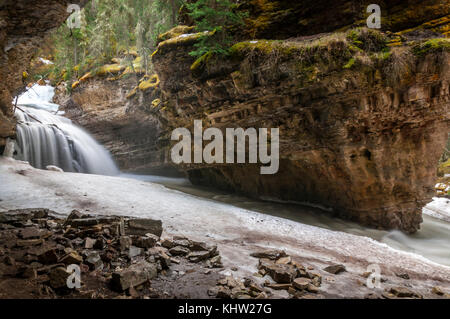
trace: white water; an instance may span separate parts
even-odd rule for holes
[[[68,119],[56,114],[60,106],[50,102],[54,94],[54,88],[50,86],[41,86],[36,84],[17,99],[17,107],[15,115],[18,120],[17,131],[17,139],[15,148],[17,152],[15,159],[27,161],[34,167],[44,169],[49,165],[57,166],[68,172],[88,173],[106,175],[116,175],[118,170],[108,151],[99,144],[86,132],[75,125]]]

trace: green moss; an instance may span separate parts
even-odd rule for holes
[[[442,38],[434,38],[436,39],[431,39],[421,44],[416,45],[413,49],[413,53],[418,56],[423,56],[430,53],[442,52],[446,51],[450,51],[450,39]]]
[[[212,52],[208,52],[200,57],[191,65],[190,69],[194,77],[195,76],[199,76],[203,73],[209,62],[210,62],[214,55]]]
[[[356,61],[356,59],[355,58],[351,58],[346,65],[343,66],[344,69],[351,69],[355,63]]]
[[[189,26],[181,25],[175,27],[168,31],[164,33],[159,35],[157,41],[158,43],[161,42],[180,36],[180,35],[192,33],[195,28],[194,26]]]
[[[347,40],[355,46],[360,49],[367,52],[377,52],[382,50],[387,47],[388,41],[387,37],[383,33],[376,30],[364,28],[357,28],[347,32]]]

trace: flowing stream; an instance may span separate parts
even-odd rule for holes
[[[17,99],[16,115],[18,119],[17,131],[16,154],[17,159],[28,161],[33,167],[44,168],[49,165],[55,165],[68,172],[90,173],[106,175],[116,175],[120,173],[109,153],[82,129],[73,124],[58,111],[59,106],[50,102],[53,98],[54,90],[51,86],[43,86],[35,85]],[[317,208],[308,207],[293,203],[283,203],[270,201],[256,200],[207,188],[193,186],[187,179],[163,177],[147,175],[123,174],[119,176],[147,182],[157,183],[207,200],[225,203],[231,205],[317,227],[369,237],[397,249],[414,253],[421,255],[437,263],[450,266],[450,222],[424,214],[424,221],[419,232],[413,235],[408,235],[398,231],[385,231],[372,229],[347,221],[336,218]],[[450,216],[450,203],[439,201],[444,212]]]

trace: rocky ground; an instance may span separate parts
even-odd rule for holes
[[[321,291],[322,275],[311,266],[305,266],[282,251],[269,250],[252,253],[252,257],[259,259],[258,272],[249,277],[236,278],[218,273],[223,267],[217,246],[190,240],[186,237],[160,238],[163,231],[161,221],[149,219],[137,219],[114,216],[94,216],[81,213],[75,210],[66,218],[60,218],[58,213],[45,209],[21,209],[0,213],[0,298],[208,298],[264,299],[277,296],[276,291],[287,291],[286,298],[322,298],[328,295]],[[422,298],[423,296],[405,286],[391,287],[380,295],[366,294],[365,298]],[[79,288],[72,289],[68,287],[68,282],[76,283],[69,266],[77,265],[81,271]],[[337,275],[346,271],[345,265],[330,265],[322,270],[328,274]],[[449,294],[439,287],[434,287],[432,293],[437,297],[450,298]],[[364,279],[371,273],[361,274],[360,284],[365,286]],[[398,274],[406,280],[410,278],[407,274]]]

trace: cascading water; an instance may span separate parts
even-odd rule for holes
[[[18,121],[17,127],[16,154],[14,158],[27,161],[36,168],[45,168],[49,165],[55,165],[68,172],[75,172],[108,175],[115,175],[119,172],[108,151],[95,141],[88,133],[76,126],[68,119],[56,114],[62,114],[58,111],[59,105],[51,103],[54,93],[54,88],[48,85],[42,86],[36,84],[17,99],[16,117]]]

